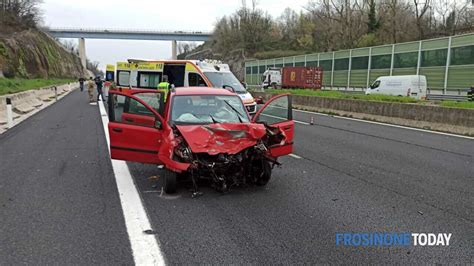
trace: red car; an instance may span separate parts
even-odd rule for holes
[[[170,91],[165,102],[163,91],[151,90],[137,90],[109,91],[109,128],[111,157],[114,159],[162,165],[166,168],[163,184],[166,193],[174,193],[177,188],[177,177],[190,178],[193,182],[195,193],[198,193],[197,179],[209,179],[214,187],[220,191],[226,191],[232,187],[247,184],[266,185],[270,179],[273,166],[278,163],[277,158],[291,153],[293,146],[294,122],[292,118],[291,96],[287,94],[279,95],[271,99],[251,118],[238,95],[225,89],[197,87],[193,88],[177,88]]]

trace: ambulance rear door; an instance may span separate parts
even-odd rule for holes
[[[210,87],[210,83],[206,82],[205,78],[202,74],[196,67],[195,65],[189,62],[187,64],[186,62],[185,75],[185,86],[192,87]]]

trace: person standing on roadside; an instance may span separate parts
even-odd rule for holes
[[[168,81],[168,77],[167,75],[163,75],[163,77],[162,82],[159,83],[157,89],[160,90],[164,91],[164,100],[166,103],[167,96],[169,92],[170,86],[171,86],[169,82]]]
[[[93,77],[90,77],[90,78],[87,83],[88,92],[89,96],[89,102],[92,103],[94,98],[94,92],[93,94],[94,88],[94,82]]]
[[[83,92],[84,88],[84,84],[85,80],[82,76],[80,79],[79,77],[80,91]]]
[[[103,82],[100,76],[97,76],[95,80],[97,91],[97,101],[100,101],[100,97],[103,99],[101,100],[105,100],[103,93]]]

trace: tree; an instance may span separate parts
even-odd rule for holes
[[[431,0],[422,0],[424,1],[422,4],[421,0],[413,0],[414,5],[415,9],[416,23],[418,29],[419,39],[418,37],[419,40],[423,39],[424,35],[424,31],[422,21],[424,16],[430,7]]]
[[[78,54],[78,50],[76,42],[70,39],[66,40],[63,40],[59,42],[64,46],[64,48],[74,54]],[[58,39],[57,41],[59,41]]]
[[[368,28],[368,33],[375,33],[378,29],[380,25],[378,20],[376,17],[376,5],[375,0],[369,0],[368,3],[369,7],[368,16],[368,24],[367,22]]]
[[[15,22],[20,23],[24,26],[31,27],[36,27],[41,20],[41,13],[38,7],[42,2],[42,0],[0,0],[0,23],[14,24]]]
[[[252,8],[247,8],[244,0],[243,3],[243,7],[230,16],[225,16],[217,22],[214,32],[216,47],[219,52],[225,55],[236,49],[243,49],[248,54],[252,54],[269,48],[275,39],[274,31],[275,23],[268,14],[257,8],[255,0],[252,3]]]
[[[186,54],[192,51],[193,50],[197,47],[197,44],[194,42],[179,42],[178,45],[177,50],[179,55],[182,54]]]

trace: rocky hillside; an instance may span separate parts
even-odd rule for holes
[[[14,78],[75,78],[83,76],[83,70],[79,58],[65,49],[53,39],[44,33],[35,29],[10,30],[0,29],[0,77]]]

